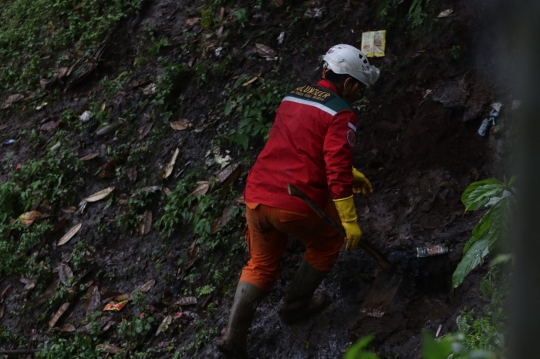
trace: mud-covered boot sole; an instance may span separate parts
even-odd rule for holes
[[[280,311],[279,315],[282,321],[287,324],[292,324],[302,319],[313,316],[321,312],[325,309],[330,305],[330,300],[327,294],[321,291],[322,292],[316,292],[310,300],[307,308],[302,309],[297,306],[292,305],[288,307],[284,305]]]

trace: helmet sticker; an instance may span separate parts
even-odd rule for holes
[[[354,147],[356,141],[355,132],[353,130],[349,130],[347,133],[347,140],[349,144],[349,145]]]

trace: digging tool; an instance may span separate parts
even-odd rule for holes
[[[361,307],[361,312],[367,315],[380,318],[384,315],[386,309],[392,300],[398,289],[402,280],[402,276],[394,271],[392,265],[380,252],[376,247],[366,240],[362,239],[358,244],[365,252],[371,256],[384,271],[379,271],[375,280]],[[287,184],[289,194],[301,199],[313,209],[319,216],[336,230],[341,235],[346,236],[343,226],[335,220],[303,192],[291,184]]]

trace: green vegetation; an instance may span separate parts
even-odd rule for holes
[[[452,280],[454,288],[458,287],[463,281],[466,275],[480,263],[491,252],[495,250],[501,250],[501,246],[504,246],[503,239],[507,237],[512,224],[516,198],[515,194],[515,190],[512,186],[516,179],[514,176],[511,180],[502,182],[496,179],[490,179],[473,183],[464,192],[461,199],[465,206],[465,212],[478,210],[485,206],[489,209],[480,220],[473,229],[471,238],[465,246],[463,250],[464,255],[453,275]]]
[[[0,16],[3,20],[0,24],[0,76],[2,88],[20,92],[37,88],[41,77],[51,77],[55,67],[71,67],[76,60],[88,55],[92,56],[106,36],[120,20],[140,9],[144,0],[124,0],[112,1],[90,0],[83,1],[63,0],[52,1],[46,0],[5,0],[0,9]],[[64,56],[64,51],[70,51],[70,56]]]
[[[103,357],[103,354],[99,352],[96,348],[97,343],[95,338],[77,334],[69,339],[58,337],[54,337],[50,342],[46,343],[43,349],[35,354],[35,358],[50,359],[71,359],[75,358],[82,359],[99,359]]]

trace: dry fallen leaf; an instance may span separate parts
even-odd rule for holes
[[[0,108],[2,109],[6,109],[12,106],[12,104],[24,99],[24,96],[20,94],[13,94],[15,95],[10,95],[4,102]]]
[[[275,50],[266,45],[258,43],[255,44],[255,48],[254,50],[262,57],[267,58],[274,57],[276,54]]]
[[[139,236],[143,236],[149,233],[151,229],[152,221],[152,213],[150,210],[146,210],[143,215],[139,224]]]
[[[63,263],[56,269],[58,272],[60,281],[65,285],[67,284],[69,278],[73,277],[73,272],[69,266],[64,263]]]
[[[62,315],[63,315],[68,308],[69,308],[70,304],[71,303],[67,302],[62,305],[58,311],[54,314],[49,322],[49,328],[53,328]]]
[[[69,214],[75,213],[77,211],[77,207],[73,206],[68,206],[70,207],[66,207],[61,209],[64,213]]]
[[[212,228],[210,233],[213,234],[217,233],[220,229],[226,225],[233,217],[235,212],[236,212],[237,207],[236,203],[232,205],[227,207],[223,210],[222,216],[214,221]]]
[[[138,140],[142,140],[150,131],[153,125],[154,124],[150,122],[146,124],[139,128],[138,133],[139,131],[139,135]]]
[[[76,330],[74,326],[74,325],[67,323],[68,324],[64,324],[60,329],[61,332],[74,332]]]
[[[0,318],[1,320],[4,315],[5,311],[5,307],[6,307],[5,303],[4,303],[0,305]]]
[[[60,229],[64,228],[67,222],[66,218],[64,217],[63,217],[56,223],[51,233],[55,233],[59,231]]]
[[[48,301],[55,293],[58,286],[60,282],[60,278],[56,278],[49,286],[38,301],[36,304],[41,305]]]
[[[83,161],[87,161],[95,158],[100,154],[98,153],[93,153],[91,154],[90,154],[80,159]]]
[[[137,291],[145,293],[147,292],[155,285],[156,281],[155,280],[151,280],[138,287],[134,290],[132,292],[129,297],[133,297],[135,293]]]
[[[90,196],[84,199],[87,202],[95,202],[100,200],[106,197],[112,192],[113,192],[115,188],[114,185],[103,190],[93,194]]]
[[[208,191],[210,182],[208,181],[198,181],[197,184],[197,188],[189,195],[205,195]]]
[[[173,171],[176,160],[179,153],[179,148],[176,148],[172,158],[169,164],[166,166],[165,171],[163,177],[164,179],[169,177]]]
[[[174,122],[170,122],[170,126],[175,130],[181,131],[191,127],[191,124],[183,121],[172,121]]]
[[[254,82],[258,79],[260,75],[258,75],[254,77],[248,81],[242,84],[244,85],[241,86],[245,86],[244,87],[249,85],[250,84]]]
[[[190,18],[185,20],[186,25],[191,26],[195,25],[199,20],[199,18]]]
[[[174,306],[181,306],[196,305],[197,303],[197,299],[194,297],[184,297],[182,298],[181,298],[174,303]]]
[[[91,286],[87,291],[87,295],[86,293],[87,298],[84,303],[84,308],[87,313],[96,310],[101,304],[101,295],[99,290],[97,286]]]
[[[58,123],[54,121],[49,121],[41,126],[40,129],[42,131],[48,131],[52,130],[58,126]]]
[[[156,336],[163,332],[165,332],[168,328],[172,321],[172,317],[171,315],[167,315],[163,320],[158,329],[156,333]]]
[[[58,245],[59,246],[66,244],[67,242],[71,240],[71,239],[80,229],[82,225],[82,222],[73,227],[59,240]]]

